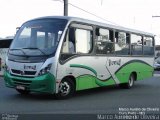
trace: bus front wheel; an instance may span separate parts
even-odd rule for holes
[[[72,97],[75,92],[75,86],[72,80],[73,79],[67,78],[63,80],[62,80],[59,86],[59,91],[56,95],[56,98],[59,99],[65,99],[71,97]]]

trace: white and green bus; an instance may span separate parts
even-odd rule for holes
[[[153,74],[154,52],[154,35],[150,33],[135,30],[113,25],[101,23],[74,17],[56,16],[44,17],[31,20],[23,24],[17,33],[10,47],[6,61],[6,71],[4,77],[6,87],[15,88],[20,94],[27,94],[31,92],[41,92],[55,94],[59,98],[67,98],[72,96],[76,91],[81,90],[112,85],[119,85],[126,88],[131,88],[134,84],[134,82],[140,80],[151,77]]]

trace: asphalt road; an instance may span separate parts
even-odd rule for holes
[[[116,114],[122,111],[123,112],[127,111],[129,109],[134,109],[133,112],[140,112],[144,111],[141,109],[143,109],[147,110],[145,112],[149,113],[160,114],[160,77],[156,76],[146,80],[140,81],[135,82],[135,86],[131,89],[122,89],[118,87],[114,86],[102,88],[98,88],[89,90],[81,91],[77,92],[75,96],[69,99],[65,100],[56,100],[52,95],[40,94],[35,93],[30,95],[24,96],[21,95],[14,90],[15,89],[6,88],[4,84],[3,78],[0,78],[0,114],[4,115],[5,114]]]

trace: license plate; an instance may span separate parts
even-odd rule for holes
[[[25,87],[23,86],[16,86],[16,89],[23,90],[25,90]]]

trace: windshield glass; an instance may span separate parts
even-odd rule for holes
[[[48,55],[55,54],[56,49],[58,45],[60,38],[63,32],[67,22],[66,20],[58,19],[43,19],[41,20],[36,20],[30,21],[26,23],[21,27],[11,45],[9,53],[13,55],[24,55],[31,56]]]

